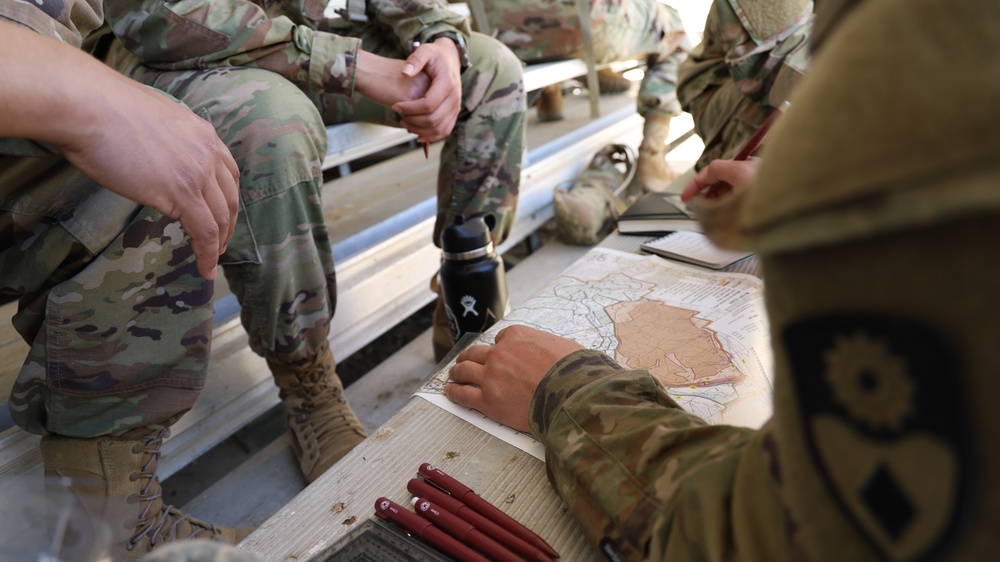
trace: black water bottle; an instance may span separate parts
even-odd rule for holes
[[[457,342],[466,332],[483,332],[503,317],[507,303],[507,292],[503,262],[495,252],[490,233],[495,224],[495,219],[492,214],[478,214],[467,218],[457,217],[454,223],[444,229],[441,236],[442,260],[439,273],[441,290],[453,342]]]

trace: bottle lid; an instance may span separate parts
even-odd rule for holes
[[[441,248],[447,254],[461,254],[486,248],[488,246],[492,247],[492,241],[490,233],[495,224],[495,219],[493,215],[480,213],[467,217],[458,216],[452,225],[445,227],[441,235]]]

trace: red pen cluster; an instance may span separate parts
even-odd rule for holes
[[[407,489],[415,496],[413,500],[415,512],[411,512],[387,498],[379,498],[375,505],[376,515],[398,525],[408,532],[460,562],[521,562],[525,561],[550,562],[560,555],[540,537],[477,495],[469,488],[430,464],[424,462],[417,471],[423,480],[415,478],[408,481]]]

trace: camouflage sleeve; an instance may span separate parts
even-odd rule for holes
[[[652,376],[644,371],[626,371],[603,353],[587,350],[568,355],[547,374],[533,396],[530,413],[531,429],[545,445],[548,476],[595,548],[612,560],[782,560],[784,539],[776,488],[765,447],[771,432],[710,425],[681,409]]]
[[[457,31],[468,37],[472,32],[467,18],[448,9],[447,5],[439,0],[368,0],[367,11],[380,23],[395,33],[404,49],[408,50],[410,44],[414,40],[425,42],[431,37],[444,31]]]
[[[679,71],[677,93],[682,109],[692,114],[696,132],[705,143],[705,149],[695,166],[698,170],[715,158],[731,158],[766,118],[790,96],[793,88],[805,73],[808,64],[807,39],[811,29],[811,4],[806,0],[714,0],[707,17],[702,42],[682,64]]]
[[[737,45],[744,44],[750,41],[749,35],[726,0],[715,0],[709,10],[701,42],[680,66],[678,81],[678,97],[684,110],[696,116],[702,112],[700,106],[707,103],[712,93],[725,83],[733,79],[726,61],[727,54]],[[697,132],[704,137],[702,131]]]
[[[61,2],[0,2],[0,18],[26,27],[42,35],[56,38],[76,47],[81,47],[85,38],[103,24],[103,9],[101,0],[65,0]]]
[[[172,70],[238,66],[262,68],[278,73],[311,92],[323,91],[348,95],[353,94],[355,82],[355,66],[360,40],[317,31],[305,25],[298,25],[282,15],[272,18],[257,4],[244,0],[179,0],[171,2],[160,0],[108,0],[105,4],[106,16],[123,44],[146,64],[156,68]]]

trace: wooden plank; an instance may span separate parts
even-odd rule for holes
[[[558,551],[565,561],[597,561],[597,554],[589,548],[578,525],[564,510],[563,502],[547,482],[544,463],[522,451],[494,438],[465,421],[415,396],[398,414],[267,521],[239,545],[240,549],[254,553],[264,560],[295,560],[299,562],[324,560],[324,552],[359,524],[373,516],[375,499],[382,496],[408,506],[411,496],[405,488],[409,479],[415,477],[419,463],[430,462],[469,486],[485,499],[538,533]]]
[[[286,434],[263,449],[223,479],[183,507],[184,513],[214,524],[233,527],[259,526],[272,514],[279,510],[307,486],[291,450],[290,435]],[[253,493],[246,492],[253,489]]]

